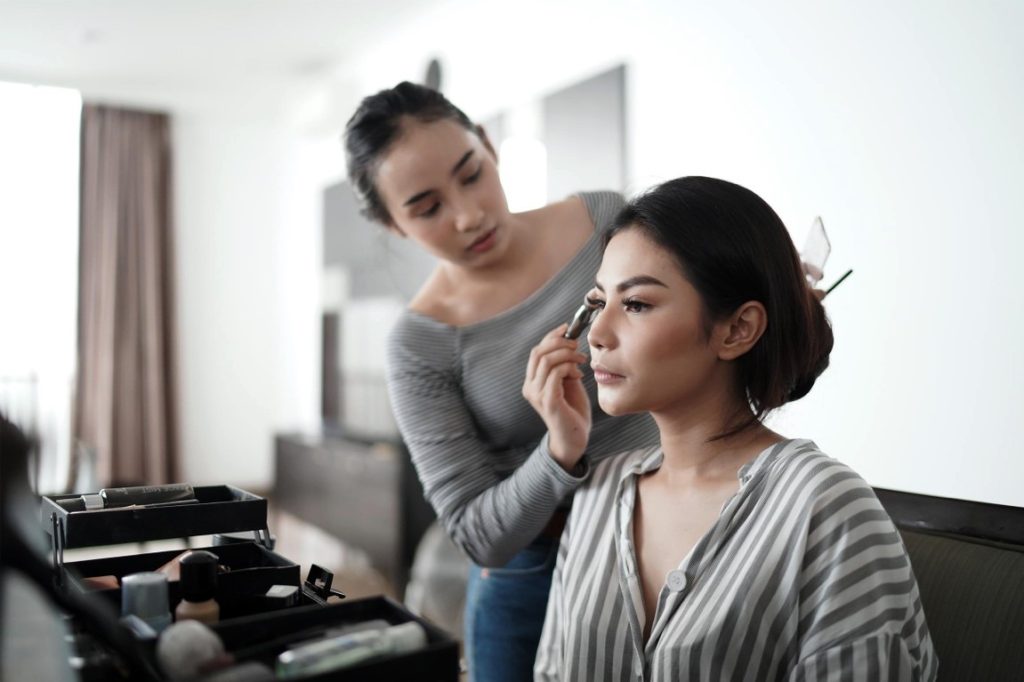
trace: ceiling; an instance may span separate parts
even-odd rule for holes
[[[88,95],[154,103],[178,102],[219,92],[259,89],[280,93],[297,83],[321,81],[401,23],[412,20],[438,3],[434,0],[80,0],[0,0],[0,80],[75,87]]]

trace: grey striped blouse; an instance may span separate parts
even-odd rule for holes
[[[458,328],[408,310],[401,316],[389,336],[387,381],[392,408],[428,498],[453,540],[480,566],[501,566],[539,534],[555,510],[586,479],[587,463],[658,441],[657,430],[649,416],[639,415],[611,419],[597,407],[595,382],[588,372],[584,382],[594,408],[591,441],[577,476],[568,474],[553,460],[547,447],[546,426],[521,393],[529,352],[544,334],[571,317],[592,285],[601,258],[600,237],[623,204],[622,196],[612,192],[581,193],[596,229],[593,236],[561,271],[524,301],[494,318]]]
[[[899,535],[871,489],[853,470],[821,453],[811,441],[797,440],[776,444],[739,470],[740,490],[726,502],[716,523],[665,580],[647,642],[643,641],[645,615],[632,543],[632,522],[637,477],[661,466],[662,454],[657,446],[612,458],[595,467],[591,479],[576,494],[567,529],[561,541],[535,673],[539,681],[667,680],[855,680],[872,681],[934,680],[938,666],[909,559]]]

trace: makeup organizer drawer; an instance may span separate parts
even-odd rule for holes
[[[75,495],[43,496],[41,507],[41,523],[50,536],[55,580],[64,590],[97,591],[87,585],[87,578],[110,576],[119,579],[133,573],[155,571],[185,550],[178,550],[72,562],[64,562],[64,550],[245,531],[253,532],[253,540],[200,548],[216,555],[221,566],[227,570],[218,574],[218,591],[223,592],[228,601],[236,601],[243,596],[263,594],[275,584],[301,587],[300,566],[272,551],[267,521],[267,501],[263,498],[230,485],[191,487],[194,503],[171,502],[86,509],[82,508],[81,499],[86,498],[98,499],[98,495]],[[172,601],[179,597],[177,580],[171,580],[169,585]],[[114,593],[119,591],[112,587],[99,592]]]
[[[426,636],[425,645],[415,651],[366,661],[343,669],[325,670],[300,677],[305,682],[357,682],[376,681],[457,682],[459,678],[458,644],[449,634],[413,614],[389,598],[380,596],[345,601],[320,608],[299,608],[280,613],[259,615],[213,626],[226,648],[240,663],[255,661],[274,669],[277,655],[296,643],[346,625],[379,621],[392,625],[414,622],[421,626]]]

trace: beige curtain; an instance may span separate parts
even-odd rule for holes
[[[177,480],[174,398],[171,184],[169,121],[167,115],[85,104],[82,111],[78,364],[75,410],[75,436],[95,454],[97,479],[101,485],[159,484]]]

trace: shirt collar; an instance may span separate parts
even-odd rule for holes
[[[620,476],[620,482],[627,479],[632,476],[642,475],[658,469],[661,465],[663,460],[663,452],[660,446],[661,445],[635,451],[626,456],[630,459],[623,467]]]
[[[741,466],[737,473],[738,480],[744,485],[760,473],[766,470],[783,452],[798,447],[809,446],[816,450],[816,446],[812,441],[804,439],[785,439],[771,446],[762,451],[752,460]],[[620,482],[630,477],[642,475],[656,470],[662,465],[664,455],[660,445],[647,449],[635,451],[627,456],[631,459],[621,470]]]
[[[805,439],[785,439],[761,451],[754,459],[740,467],[737,473],[740,481],[743,485],[766,470],[784,453],[808,447],[812,449],[818,449],[812,441]]]

